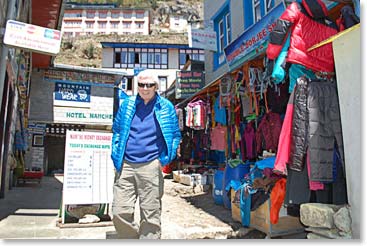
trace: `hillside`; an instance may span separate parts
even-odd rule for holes
[[[102,48],[100,42],[132,42],[144,43],[148,42],[152,43],[183,44],[188,44],[188,40],[187,33],[168,33],[165,25],[167,18],[170,14],[179,14],[184,16],[189,20],[195,21],[203,18],[203,0],[187,0],[185,1],[179,0],[172,1],[144,1],[151,9],[153,18],[151,26],[151,35],[136,35],[132,34],[128,35],[104,35],[100,34],[88,36],[81,36],[62,40],[60,52],[56,57],[54,63],[61,64],[65,64],[77,66],[92,67],[101,68],[102,52]],[[122,1],[133,8],[133,4],[128,3],[133,1]],[[151,5],[151,3],[156,4],[156,6]]]

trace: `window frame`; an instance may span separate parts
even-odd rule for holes
[[[168,49],[160,48],[114,48],[114,68],[129,68],[140,67],[147,68],[168,69],[168,59],[169,55],[168,53]],[[119,59],[115,59],[119,57],[120,55]]]
[[[230,1],[228,0],[227,0],[217,12],[212,16],[211,20],[214,24],[214,30],[217,34],[217,50],[218,51],[213,54],[213,71],[215,71],[220,67],[226,63],[224,48],[230,43],[231,39],[232,41],[231,24]]]

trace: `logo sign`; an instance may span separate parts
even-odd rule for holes
[[[4,43],[11,46],[18,47],[41,53],[52,55],[55,55],[59,53],[61,41],[61,32],[57,30],[42,27],[12,20],[8,20],[6,26],[4,38]]]
[[[216,32],[208,29],[191,29],[191,32],[188,32],[189,46],[190,47],[215,51],[217,51]]]
[[[56,82],[55,85],[55,100],[67,101],[78,102],[85,102],[89,103],[90,101],[90,97],[91,87],[90,85],[71,83],[64,83]]]
[[[267,15],[266,15],[255,24],[250,27],[241,35],[235,40],[227,46],[224,50],[226,57],[227,63],[229,66],[230,70],[232,70],[244,63],[246,61],[254,58],[262,53],[266,51],[269,35],[272,31],[276,25],[276,21],[282,14],[286,10],[283,2],[273,8]]]
[[[177,71],[176,74],[176,96],[175,94],[176,99],[181,99],[188,98],[200,90],[204,85],[204,73],[202,72],[188,71]]]

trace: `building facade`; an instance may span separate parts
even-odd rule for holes
[[[81,35],[104,34],[116,34],[120,35],[135,34],[148,35],[150,32],[150,13],[148,9],[140,8],[118,8],[113,4],[82,4],[68,3],[65,8],[61,31],[62,31],[64,37],[73,37]]]
[[[217,52],[205,50],[205,66],[206,76],[205,80],[207,87],[226,85],[227,78],[233,82],[240,78],[246,86],[251,87],[251,77],[244,75],[251,72],[250,68],[258,68],[262,72],[266,71],[265,53],[272,26],[284,11],[287,5],[294,1],[270,0],[245,0],[241,1],[223,0],[205,0],[204,5],[204,19],[211,21],[217,36]],[[360,219],[358,215],[360,210],[359,182],[359,166],[358,157],[354,157],[359,154],[358,134],[352,134],[353,129],[359,131],[359,126],[350,121],[350,117],[340,115],[343,125],[343,135],[350,144],[344,151],[346,156],[345,163],[346,181],[348,204],[352,206],[350,212],[353,227],[352,232],[355,239],[360,239]],[[339,101],[359,98],[358,95],[352,96],[357,90],[360,71],[358,62],[360,53],[358,40],[359,30],[347,34],[344,41],[339,42],[339,47],[333,44],[334,60],[339,61],[339,72],[336,66],[337,79],[340,84],[337,90],[344,90],[339,93]],[[333,1],[323,0],[328,10],[328,17],[332,20],[336,20],[340,15],[340,11],[343,4],[352,4],[359,15],[359,1]],[[359,107],[359,102],[340,104],[346,116],[351,112],[355,114]],[[345,85],[343,78],[349,78],[345,80],[356,82]],[[355,47],[355,50],[348,49],[348,47]],[[257,110],[251,111],[259,115]],[[338,196],[345,195],[340,192]],[[347,72],[346,67],[351,67]],[[258,92],[253,91],[253,96]],[[344,127],[353,125],[355,127]],[[344,50],[349,50],[346,54]],[[345,151],[350,148],[349,152]]]
[[[204,50],[200,49],[191,48],[187,45],[181,44],[142,43],[116,43],[102,42],[103,51],[102,52],[102,68],[113,69],[117,71],[123,71],[126,73],[127,83],[127,93],[134,96],[137,92],[137,87],[133,77],[141,70],[149,69],[153,73],[157,75],[160,81],[159,90],[160,93],[169,88],[176,78],[176,72],[182,69],[188,60],[193,60],[204,61]]]

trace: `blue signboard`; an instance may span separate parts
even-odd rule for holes
[[[73,83],[64,83],[56,82],[55,85],[55,100],[69,101],[74,102],[85,102],[89,103],[90,101],[91,86],[89,85]]]
[[[241,35],[224,49],[228,66],[232,70],[244,63],[244,62],[254,58],[260,54],[266,51],[269,35],[272,31],[276,25],[276,21],[282,14],[286,8],[283,2],[275,7],[266,15],[262,18],[255,24],[250,27]]]

